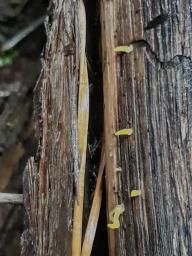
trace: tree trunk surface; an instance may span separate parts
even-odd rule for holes
[[[152,255],[160,256],[167,255],[192,255],[192,249],[192,168],[192,142],[191,138],[192,132],[192,68],[191,53],[192,34],[191,13],[192,3],[188,1],[137,1],[103,1],[101,5],[102,47],[103,55],[102,59],[103,69],[105,116],[104,124],[105,128],[106,149],[107,161],[106,165],[108,208],[109,213],[115,206],[124,203],[125,211],[122,215],[120,229],[109,231],[109,245],[110,255]],[[116,131],[124,128],[134,128],[134,134],[128,138],[113,136]],[[129,44],[133,45],[133,51],[127,54],[119,54],[112,51],[115,47]],[[131,198],[130,194],[132,190],[141,190],[141,197]]]
[[[119,205],[124,206],[125,210],[120,216],[120,228],[113,230],[108,228],[109,252],[103,251],[103,255],[118,256],[144,256],[192,255],[192,137],[192,67],[191,52],[192,34],[191,13],[192,5],[191,1],[129,0],[125,1],[115,0],[100,0],[101,54],[100,60],[103,68],[104,130],[106,161],[106,191],[108,224],[111,212]],[[76,138],[77,118],[78,70],[78,43],[76,1],[70,0],[59,0],[54,2],[53,14],[50,19],[51,27],[47,26],[47,41],[40,82],[41,86],[37,86],[35,94],[35,115],[37,130],[38,146],[38,154],[30,160],[24,176],[24,189],[25,205],[28,218],[27,229],[23,235],[23,250],[22,255],[67,255],[71,255],[71,243],[73,196],[73,175],[77,165],[77,142]],[[114,136],[115,132],[125,128],[133,128],[134,133],[130,136]],[[134,48],[130,53],[114,52],[115,46],[130,45]],[[141,196],[131,198],[131,190],[141,190]]]

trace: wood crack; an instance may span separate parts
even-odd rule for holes
[[[133,41],[128,45],[132,44],[135,48],[146,48],[146,50],[148,54],[148,56],[151,62],[154,63],[155,66],[160,66],[160,69],[166,69],[173,68],[179,65],[184,63],[185,62],[190,62],[188,63],[192,65],[192,61],[190,56],[183,55],[179,54],[174,56],[169,60],[165,61],[160,59],[157,54],[152,48],[150,44],[145,40],[143,39],[139,40]]]

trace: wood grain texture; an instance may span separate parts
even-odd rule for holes
[[[183,255],[192,255],[192,249],[192,202],[191,198],[192,182],[192,157],[191,153],[192,145],[191,137],[192,133],[192,63],[191,58],[192,28],[190,12],[192,5],[191,1],[163,1],[143,0],[113,1],[101,0],[102,49],[105,113],[105,132],[107,163],[106,171],[108,202],[108,212],[118,203],[124,203],[125,211],[121,220],[121,229],[109,232],[110,255],[138,255],[142,256]],[[114,55],[113,48],[122,45],[127,45],[133,42],[134,48],[133,52],[128,54],[118,54]],[[134,136],[114,138],[114,132],[121,129],[130,127],[134,128]],[[132,189],[142,189],[142,196],[130,199],[130,194]],[[115,169],[120,166],[123,171],[116,176]]]
[[[50,255],[65,255],[67,256],[71,254],[72,205],[73,191],[73,177],[75,169],[74,162],[77,147],[76,134],[76,115],[77,107],[76,103],[77,97],[77,89],[78,66],[76,64],[75,13],[76,4],[74,0],[61,1],[54,1],[54,6],[51,24],[47,24],[47,40],[43,65],[43,69],[40,82],[41,86],[37,86],[35,94],[35,115],[39,144],[39,148],[36,157],[30,160],[29,164],[24,177],[24,190],[25,197],[24,201],[28,216],[29,229],[24,232],[22,241],[23,247],[22,255]],[[38,102],[39,97],[40,105]]]

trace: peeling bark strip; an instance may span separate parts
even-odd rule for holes
[[[86,57],[85,53],[86,43],[86,15],[83,0],[78,0],[78,18],[79,26],[78,24],[79,34],[79,50],[80,54],[79,61],[80,59],[79,72],[79,88],[78,111],[78,143],[80,166],[80,170],[77,179],[76,186],[77,194],[74,201],[73,229],[72,236],[72,256],[80,256],[81,252],[82,238],[83,216],[84,197],[85,181],[86,158],[87,148],[88,125],[89,119],[89,89],[88,74]]]
[[[40,149],[40,159],[36,156],[25,176],[24,188],[25,194],[25,205],[29,219],[29,230],[24,233],[23,238],[23,250],[22,254],[27,256],[32,255],[64,255],[68,256],[71,255],[72,206],[73,186],[73,178],[75,151],[77,142],[75,132],[76,123],[77,97],[77,90],[78,68],[76,57],[76,45],[75,30],[76,4],[74,0],[67,0],[63,1],[54,1],[54,7],[51,28],[47,24],[48,38],[45,53],[45,58],[43,62],[42,86],[37,88],[35,94],[35,102],[40,94],[40,105],[41,112],[39,113],[38,104],[35,105],[36,120],[40,117],[38,128],[40,132],[39,137]],[[69,48],[74,50],[68,53]]]
[[[191,182],[192,170],[192,88],[192,67],[191,56],[192,28],[190,11],[192,7],[192,3],[188,1],[161,1],[143,0],[113,1],[101,0],[102,52],[105,112],[106,165],[106,177],[108,204],[108,213],[118,204],[124,203],[125,211],[121,216],[121,228],[114,231],[109,230],[109,239],[110,255],[142,255],[152,256],[173,255],[192,255],[192,186]],[[133,51],[127,54],[114,54],[113,49],[118,46],[131,44],[133,42],[144,42],[142,47],[134,47]],[[134,134],[128,138],[114,137],[114,131],[130,127],[134,129]],[[131,190],[141,189],[142,196],[131,198]],[[161,22],[160,18],[162,14],[167,14],[165,22]],[[115,171],[119,166],[122,170],[118,175]]]

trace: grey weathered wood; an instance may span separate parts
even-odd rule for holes
[[[191,137],[192,133],[192,63],[191,59],[192,51],[191,45],[192,39],[191,11],[192,5],[191,1],[158,1],[146,0],[111,1],[103,0],[101,17],[103,54],[104,95],[105,109],[105,136],[106,140],[108,212],[117,204],[124,203],[125,211],[121,219],[121,229],[109,232],[110,255],[145,255],[149,256],[176,255],[192,255],[192,179],[192,159],[191,155],[192,143]],[[132,53],[126,54],[113,54],[113,47],[129,44],[134,41],[134,49]],[[126,137],[114,138],[114,131],[129,127],[134,128],[134,135],[128,138]],[[130,199],[130,192],[134,189],[142,189],[142,197]],[[122,171],[116,178],[115,167],[121,167]],[[162,14],[163,17],[155,18]]]
[[[76,107],[77,91],[76,93],[78,68],[76,57],[75,18],[76,1],[70,0],[64,1],[54,1],[54,7],[52,17],[52,24],[47,24],[47,41],[45,51],[45,56],[43,62],[43,68],[39,84],[37,85],[34,97],[35,106],[36,134],[38,136],[39,146],[36,157],[30,160],[24,176],[24,200],[27,213],[28,225],[29,229],[24,232],[22,240],[22,255],[45,255],[49,256],[54,255],[70,255],[71,249],[72,209],[73,181],[76,144]]]
[[[8,203],[13,204],[23,204],[23,194],[19,194],[7,193],[0,193],[0,204]]]

